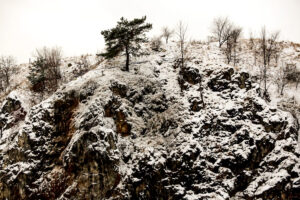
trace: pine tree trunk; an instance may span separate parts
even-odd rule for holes
[[[181,50],[180,48],[181,54],[181,68],[183,71],[184,67],[184,43],[185,42],[181,41],[181,48],[180,46]]]
[[[126,47],[126,60],[125,71],[129,71],[129,65],[130,57],[128,47]]]
[[[280,93],[281,97],[283,95],[284,85],[285,84],[282,84]]]
[[[264,68],[264,94],[268,93],[267,92],[267,74],[266,76],[267,72],[267,67],[265,63]]]
[[[9,76],[8,71],[5,76],[6,76],[6,89],[9,85]]]
[[[234,68],[236,65],[236,48],[235,45],[233,51],[234,49]]]
[[[181,59],[181,68],[184,69],[184,57],[182,52]]]
[[[203,80],[200,80],[199,85],[200,96],[202,103],[203,108],[205,108],[205,104],[203,94],[202,81]]]

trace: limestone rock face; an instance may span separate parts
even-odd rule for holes
[[[300,171],[299,154],[297,150],[298,124],[291,114],[270,106],[260,97],[257,85],[251,81],[248,72],[238,72],[227,66],[218,67],[204,66],[199,62],[182,72],[169,63],[171,58],[163,53],[158,53],[159,65],[155,62],[139,64],[146,67],[135,74],[101,66],[70,82],[62,87],[51,96],[33,107],[29,107],[16,96],[7,98],[2,104],[0,116],[1,137],[0,144],[0,199],[155,199],[300,199]],[[201,79],[204,107],[199,95],[199,79]],[[180,75],[184,88],[179,84],[177,79]]]
[[[20,100],[16,98],[12,97],[7,97],[3,103],[1,109],[0,123],[1,135],[3,131],[3,130],[8,129],[15,125],[16,124],[20,121],[24,120],[25,117],[27,113],[26,112],[22,106]]]

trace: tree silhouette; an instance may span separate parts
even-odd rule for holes
[[[106,45],[106,52],[100,55],[104,56],[105,58],[110,59],[115,57],[121,53],[125,51],[126,60],[125,71],[129,71],[130,56],[137,56],[140,48],[140,44],[147,41],[146,35],[145,37],[145,32],[149,31],[152,27],[152,24],[148,23],[145,24],[146,16],[134,19],[130,21],[122,17],[115,27],[111,29],[102,31],[101,33],[104,37]]]

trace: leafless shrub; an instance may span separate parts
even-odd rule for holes
[[[155,51],[159,51],[161,48],[162,43],[161,38],[162,37],[156,37],[158,36],[154,37],[153,37],[150,42],[151,49]]]
[[[298,85],[300,81],[300,71],[297,67],[296,64],[287,64],[286,66],[287,70],[286,68],[287,73],[287,77],[286,77],[289,82],[297,84],[295,86],[297,90],[298,86]]]
[[[179,43],[180,54],[181,64],[181,69],[183,69],[185,65],[187,51],[188,47],[187,40],[187,25],[180,21],[178,24],[177,28],[177,32],[176,33],[178,37]]]
[[[16,68],[16,61],[14,57],[10,56],[2,56],[0,59],[0,89],[1,91],[6,90],[7,86],[8,88],[10,84],[10,79],[12,74],[15,72]]]
[[[166,44],[168,43],[168,39],[174,34],[174,31],[170,29],[166,26],[162,28],[162,37],[165,38]]]
[[[282,63],[280,67],[278,69],[277,74],[276,72],[273,76],[273,80],[275,84],[276,84],[278,89],[278,93],[280,93],[280,95],[283,95],[283,92],[285,87],[289,82],[288,77],[291,71],[289,71],[288,66],[287,64]]]
[[[249,37],[249,46],[250,50],[254,50],[253,49],[255,45],[254,37],[252,32],[250,32]]]
[[[88,55],[84,55],[80,56],[80,57],[76,63],[76,67],[74,71],[72,72],[74,73],[76,77],[81,76],[88,72],[91,65],[91,64],[88,58]]]
[[[192,46],[197,45],[201,45],[205,44],[205,42],[198,40],[192,39],[190,42],[190,43]]]

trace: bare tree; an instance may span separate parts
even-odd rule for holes
[[[287,75],[287,79],[289,82],[293,82],[297,84],[295,86],[297,90],[298,86],[298,85],[300,81],[300,71],[297,67],[296,64],[286,64],[286,69],[287,67],[286,71],[289,73]]]
[[[166,26],[162,28],[162,37],[164,37],[167,45],[168,42],[168,40],[174,33],[174,31],[170,29]]]
[[[280,43],[276,43],[275,48],[274,46],[274,51],[272,56],[274,59],[276,63],[276,66],[278,64],[278,60],[279,60],[282,49],[281,50],[280,45],[277,45]]]
[[[15,70],[16,62],[15,58],[11,56],[2,56],[0,59],[0,71],[1,83],[3,80],[5,84],[5,88],[7,88],[10,84],[10,78],[12,74],[13,74]]]
[[[45,60],[45,63],[48,70],[48,79],[53,83],[56,88],[58,84],[58,81],[61,77],[60,70],[59,68],[61,64],[62,59],[62,55],[61,48],[56,47],[50,48],[44,47],[40,49],[37,49],[36,52],[36,56]]]
[[[250,31],[249,44],[250,50],[252,51],[254,59],[254,65],[256,65],[257,61],[257,56],[259,53],[258,49],[258,45],[254,37],[254,34],[251,32]]]
[[[239,27],[235,27],[231,26],[231,28],[227,30],[225,35],[227,35],[226,44],[225,52],[227,59],[228,65],[231,61],[233,57],[234,65],[235,67],[237,60],[237,54],[236,50],[238,42],[238,40],[241,34],[242,30],[243,29]]]
[[[264,83],[264,91],[263,96],[266,97],[267,97],[267,68],[269,67],[272,56],[275,54],[276,50],[277,40],[279,36],[279,32],[275,32],[273,33],[268,37],[266,32],[266,28],[264,26],[261,31],[260,46],[260,50],[263,62],[263,78],[262,76]]]
[[[178,24],[177,31],[176,33],[178,37],[179,42],[180,56],[181,65],[181,69],[183,69],[185,65],[185,61],[187,49],[187,33],[187,25],[180,21]]]
[[[60,68],[62,57],[61,49],[56,47],[55,48],[51,48],[43,47],[45,48],[38,49],[36,50],[35,55],[36,60],[30,64],[30,72],[28,78],[31,83],[32,83],[32,87],[34,91],[44,92],[45,88],[51,91],[56,90],[58,86],[58,81],[61,77]]]
[[[238,41],[241,36],[242,30],[242,28],[240,27],[236,27],[232,30],[231,35],[231,39],[233,43],[233,55],[234,67],[236,64],[238,59],[237,58],[237,53]]]
[[[219,17],[214,19],[213,24],[212,32],[217,39],[219,44],[219,48],[221,48],[223,44],[227,41],[228,37],[229,30],[231,29],[231,24],[227,17],[225,18]]]
[[[47,69],[47,74],[46,74],[48,82],[50,82],[49,86],[52,86],[55,90],[58,86],[58,80],[61,78],[60,67],[62,59],[62,55],[61,48],[56,47],[50,48],[44,47],[40,49],[37,49],[36,51],[36,55],[37,57],[45,60],[45,64]]]
[[[255,43],[254,38],[252,30],[249,34],[249,44],[250,50],[253,50]]]
[[[291,71],[289,71],[288,66],[289,65],[287,65],[282,62],[282,63],[277,72],[277,73],[274,74],[273,80],[275,84],[276,84],[278,89],[278,93],[280,93],[280,95],[283,95],[283,92],[285,87],[288,83],[289,82],[288,77]]]

